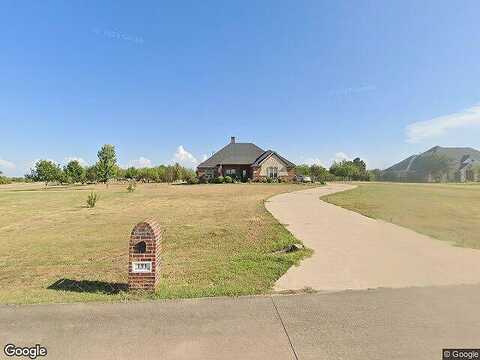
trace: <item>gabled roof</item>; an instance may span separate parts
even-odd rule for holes
[[[274,155],[276,156],[288,166],[286,167],[295,167],[295,164],[289,161],[281,156],[276,152],[272,150],[267,150],[259,157],[258,157],[252,165],[253,166],[260,166],[261,164],[262,163],[272,155]]]
[[[230,143],[203,162],[197,166],[200,168],[205,167],[214,167],[221,164],[240,165],[250,165],[256,161],[265,151],[252,143]]]

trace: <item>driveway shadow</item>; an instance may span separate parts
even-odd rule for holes
[[[67,279],[63,278],[58,280],[54,283],[47,287],[48,289],[57,290],[77,292],[97,293],[101,293],[110,295],[113,294],[117,294],[122,291],[128,291],[128,284],[124,283],[118,283],[98,281],[84,280],[75,280]]]

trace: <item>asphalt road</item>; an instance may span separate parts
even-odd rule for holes
[[[302,359],[416,359],[441,359],[441,349],[449,347],[480,347],[480,285],[459,285],[454,286],[346,291],[342,292],[231,298],[214,298],[133,303],[99,304],[66,304],[52,305],[0,306],[0,343],[3,348],[8,343],[25,346],[39,343],[48,349],[47,359]]]

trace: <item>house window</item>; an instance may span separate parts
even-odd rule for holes
[[[228,175],[234,175],[236,174],[236,170],[234,169],[226,169],[225,174]]]
[[[276,167],[268,167],[267,170],[267,176],[270,178],[277,178],[278,176],[278,168]]]

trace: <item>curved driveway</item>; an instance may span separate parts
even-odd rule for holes
[[[299,239],[308,247],[314,250],[313,256],[305,260],[298,266],[294,266],[276,282],[276,291],[310,288],[317,290],[337,290],[374,288],[466,284],[480,283],[480,251],[452,246],[447,242],[436,240],[408,229],[379,220],[375,220],[320,200],[321,196],[354,188],[354,186],[345,184],[330,184],[326,186],[274,196],[266,204],[267,209]]]

